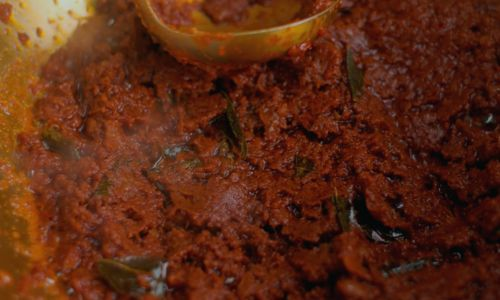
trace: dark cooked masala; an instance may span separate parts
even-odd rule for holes
[[[153,43],[137,18],[132,1],[103,1],[98,1],[99,16],[82,25],[68,45],[53,55],[42,71],[41,87],[45,90],[33,109],[38,130],[19,135],[19,150],[22,167],[29,171],[51,270],[34,271],[32,280],[43,278],[44,272],[56,274],[70,297],[95,299],[160,296],[170,299],[498,299],[500,200],[498,193],[500,179],[498,111],[498,12],[494,6],[476,1],[392,0],[345,1],[338,19],[309,47],[298,48],[278,60],[223,72],[181,64]]]

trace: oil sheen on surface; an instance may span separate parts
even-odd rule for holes
[[[178,63],[151,41],[136,16],[131,1],[97,1],[100,15],[81,28],[67,47],[55,54],[43,69],[40,87],[44,92],[33,110],[39,129],[18,136],[22,168],[31,171],[31,187],[35,197],[50,266],[71,298],[110,299],[118,295],[99,273],[114,260],[132,257],[155,257],[167,262],[165,299],[498,299],[500,200],[497,189],[500,183],[499,96],[499,14],[497,2],[484,0],[444,1],[424,0],[344,1],[341,16],[314,44],[295,49],[281,59],[219,74],[209,68],[202,69]],[[349,79],[354,74],[364,74],[362,92],[351,93]],[[33,272],[34,281],[44,272]]]

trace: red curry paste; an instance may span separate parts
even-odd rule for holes
[[[7,24],[9,21],[11,17],[12,13],[12,5],[8,3],[0,3],[0,22]]]
[[[135,14],[132,1],[103,1],[98,1],[100,15],[82,27],[68,45],[54,55],[42,71],[45,96],[37,102],[34,112],[41,132],[19,135],[19,150],[38,203],[45,245],[49,246],[51,269],[74,299],[112,299],[118,294],[98,270],[101,259],[122,259],[126,257],[157,257],[167,262],[165,299],[498,299],[500,278],[499,239],[500,212],[499,63],[499,10],[495,1],[374,0],[345,1],[339,18],[311,48],[277,60],[221,74],[178,63],[151,41]],[[231,99],[247,149],[245,156],[224,130],[229,105],[218,86],[223,86]],[[364,71],[363,94],[352,99],[346,68],[347,48],[352,54],[353,64]]]

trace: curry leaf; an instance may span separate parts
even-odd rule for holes
[[[168,289],[165,283],[166,279],[168,263],[160,259],[145,257],[128,257],[120,260],[114,259],[103,259],[98,262],[97,267],[100,275],[117,293],[135,296],[142,296],[148,294],[158,297],[163,296]]]
[[[407,238],[405,232],[397,228],[392,228],[388,227],[378,220],[372,216],[366,205],[366,198],[359,196],[353,199],[351,207],[352,216],[351,220],[351,224],[355,224],[355,225],[363,230],[369,239],[376,242],[383,243],[387,244],[395,241],[399,241],[403,240]]]
[[[159,172],[160,170],[161,165],[165,159],[165,155],[162,153],[158,158],[153,165],[150,170],[155,172]]]
[[[157,159],[153,165],[150,170],[152,171],[159,172],[162,164],[165,159],[174,159],[178,156],[177,155],[183,152],[187,152],[192,151],[190,147],[186,145],[176,145],[164,149],[160,156]]]
[[[347,49],[346,60],[348,76],[348,79],[352,96],[354,100],[356,100],[363,95],[364,75],[364,71],[358,67],[354,59],[351,49]]]
[[[95,192],[96,195],[103,196],[109,196],[109,190],[111,186],[111,182],[110,182],[108,177],[106,176],[104,176],[99,183]]]
[[[430,262],[426,260],[422,259],[407,263],[398,266],[387,269],[382,271],[382,273],[384,277],[388,277],[394,275],[402,274],[412,272],[421,269],[430,264]]]
[[[187,169],[189,169],[191,170],[199,167],[202,166],[203,163],[202,162],[199,158],[192,158],[194,159],[189,159],[185,161],[182,162],[182,166]]]
[[[336,191],[335,194],[332,198],[332,202],[336,209],[336,214],[337,220],[343,232],[346,232],[350,230],[350,218],[349,214],[350,214],[349,204],[346,200],[342,198],[337,195]]]
[[[166,158],[174,159],[178,156],[177,155],[183,152],[189,152],[191,149],[186,145],[178,145],[174,146],[164,149],[163,153]]]
[[[219,146],[217,150],[217,154],[220,156],[229,158],[230,159],[234,159],[234,155],[231,151],[231,147],[229,139],[225,136],[224,137],[220,143],[219,142]]]
[[[173,105],[177,104],[177,100],[176,93],[174,90],[170,89],[167,92],[167,93],[166,97],[169,104]]]
[[[76,159],[74,160],[80,159],[80,155],[73,143],[73,142],[64,137],[60,131],[54,127],[46,129],[41,133],[42,139],[42,143],[45,149],[52,152],[56,153],[62,156],[67,159]]]
[[[299,178],[303,178],[304,177],[314,170],[315,166],[313,161],[305,157],[299,156],[295,156],[294,162],[295,168],[295,176]]]
[[[405,235],[404,234],[401,230],[397,229],[388,228],[380,226],[370,228],[370,227],[366,226],[362,226],[362,227],[365,231],[370,239],[374,241],[384,243],[388,243],[392,241],[396,241],[405,239]]]
[[[102,260],[98,262],[98,270],[100,274],[114,290],[120,293],[125,294],[145,294],[145,289],[139,285],[138,277],[142,271],[132,268],[121,262],[113,260]]]
[[[247,151],[248,153],[247,145],[240,122],[237,115],[235,110],[233,101],[225,91],[221,91],[222,95],[223,95],[227,102],[226,115],[231,131],[233,135],[236,140],[239,147],[241,157],[244,159],[247,157]]]
[[[172,203],[171,197],[170,193],[165,186],[165,185],[158,181],[156,181],[153,183],[156,189],[163,195],[164,199],[163,204],[164,208],[165,208],[169,207]]]

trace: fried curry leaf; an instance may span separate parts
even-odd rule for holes
[[[169,104],[173,105],[177,104],[177,100],[176,93],[174,90],[170,89],[167,92],[166,97]]]
[[[295,156],[294,162],[295,172],[295,177],[299,178],[303,178],[304,177],[314,170],[315,166],[313,161],[305,157],[299,156]]]
[[[220,156],[225,157],[232,160],[233,158],[234,160],[234,153],[231,152],[231,146],[230,142],[226,136],[225,135],[223,139],[219,144],[219,146],[217,150],[217,154]]]
[[[191,151],[190,147],[186,145],[176,145],[164,149],[163,151],[151,168],[152,171],[159,172],[161,165],[165,159],[174,159],[178,156],[177,155],[183,152],[187,152]]]
[[[219,143],[219,146],[217,151],[217,155],[228,158],[234,161],[236,154],[241,152],[239,148],[239,141],[235,138],[231,128],[228,121],[226,113],[218,116],[211,121],[210,124],[223,133],[222,139]]]
[[[194,159],[189,159],[182,162],[182,166],[187,169],[189,169],[191,170],[199,167],[202,166],[203,163],[202,162],[199,158],[192,158]]]
[[[405,236],[403,232],[398,229],[387,228],[380,226],[375,227],[377,228],[372,228],[365,226],[361,227],[364,229],[370,239],[376,242],[385,243],[389,243],[392,241],[399,241],[405,239]]]
[[[387,269],[382,271],[383,276],[387,278],[388,277],[395,275],[403,274],[419,270],[430,264],[430,262],[426,260],[422,259],[407,263],[398,266]]]
[[[363,95],[364,78],[364,71],[358,67],[354,59],[353,54],[351,49],[347,49],[346,62],[347,66],[348,78],[350,88],[353,99],[356,100]]]
[[[491,113],[488,114],[488,115],[483,118],[483,124],[488,125],[494,124],[496,123],[495,116]]]
[[[76,159],[74,160],[80,159],[80,155],[78,151],[74,145],[73,142],[64,137],[61,132],[57,129],[53,127],[43,130],[41,135],[42,139],[42,143],[45,149],[52,152],[56,153],[62,156],[67,159]]]
[[[236,141],[240,151],[240,155],[244,160],[247,156],[247,151],[248,153],[247,144],[243,132],[241,125],[235,110],[233,101],[225,91],[221,91],[222,95],[223,95],[227,102],[226,115],[232,134]]]
[[[161,165],[165,159],[165,155],[162,153],[158,158],[153,165],[150,170],[155,172],[159,172],[160,170]]]
[[[109,190],[111,186],[111,182],[110,182],[108,177],[106,176],[104,176],[99,183],[96,189],[95,194],[101,196],[109,196]]]
[[[97,267],[100,275],[117,293],[135,296],[142,296],[148,294],[158,297],[162,296],[169,290],[165,282],[166,279],[168,263],[160,259],[145,257],[128,257],[123,259],[103,259],[98,262]]]
[[[166,158],[174,159],[178,156],[177,155],[183,152],[189,152],[191,149],[186,145],[178,145],[174,146],[164,149],[163,153]]]
[[[345,232],[349,231],[351,226],[350,221],[350,210],[348,201],[338,196],[337,192],[335,192],[335,194],[332,198],[332,202],[336,209],[336,214],[337,220],[343,232]]]
[[[102,260],[98,262],[98,270],[100,274],[113,289],[118,292],[122,294],[145,294],[145,289],[139,285],[138,276],[143,272],[140,270],[134,269],[121,262],[113,260]]]
[[[358,196],[353,199],[351,205],[352,213],[351,224],[355,224],[359,228],[363,229],[368,238],[375,242],[383,243],[387,244],[392,242],[399,241],[403,240],[407,238],[405,232],[397,228],[391,228],[386,226],[381,222],[373,217],[366,205],[366,199],[362,196]]]
[[[158,181],[156,181],[153,183],[156,189],[163,195],[164,199],[163,204],[164,208],[165,208],[169,207],[172,203],[171,197],[170,193],[165,186],[165,185]]]

